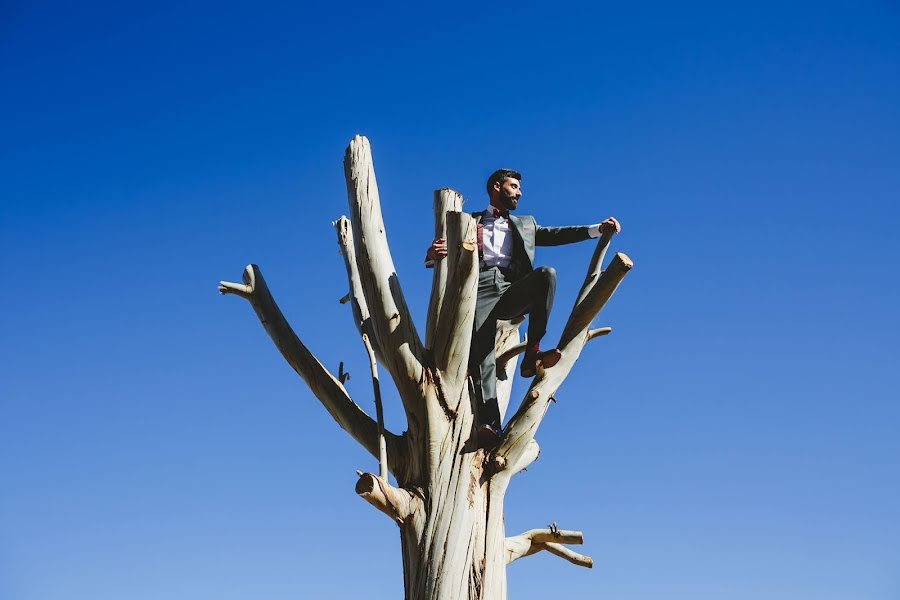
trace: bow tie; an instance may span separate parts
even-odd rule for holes
[[[507,210],[501,210],[494,207],[493,209],[492,207],[493,218],[497,218],[501,217],[506,218],[508,219],[509,215],[509,211]]]

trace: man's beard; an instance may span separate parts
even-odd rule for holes
[[[517,205],[517,201],[514,197],[501,194],[500,196],[500,200],[503,208],[507,210],[512,211],[516,209]]]

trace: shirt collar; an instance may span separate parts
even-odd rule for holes
[[[484,218],[490,219],[494,219],[493,212],[496,208],[494,206],[489,204],[484,214]],[[510,215],[508,212],[508,217],[499,217],[508,220]]]

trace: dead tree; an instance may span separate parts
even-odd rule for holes
[[[506,598],[506,563],[544,550],[580,566],[592,567],[592,560],[567,548],[582,543],[582,532],[538,528],[507,538],[504,529],[504,498],[511,479],[539,457],[535,435],[556,392],[590,339],[609,333],[609,328],[590,329],[591,322],[633,265],[627,255],[616,254],[605,270],[600,269],[613,234],[605,232],[598,240],[582,286],[558,344],[563,356],[553,368],[540,368],[496,446],[486,449],[478,446],[476,400],[467,369],[472,332],[478,273],[474,218],[461,211],[462,197],[451,190],[437,190],[434,196],[435,236],[448,239],[449,256],[435,264],[424,343],[410,316],[389,249],[368,139],[358,136],[351,141],[344,158],[350,218],[342,217],[334,224],[346,267],[353,318],[370,354],[376,400],[380,399],[375,357],[396,384],[405,412],[408,429],[401,436],[383,429],[380,405],[374,420],[351,399],[341,380],[333,376],[298,338],[279,309],[257,265],[246,266],[242,284],[221,282],[218,290],[247,299],[278,349],[338,424],[380,462],[379,474],[360,473],[355,492],[398,524],[401,537],[405,593],[408,600],[497,600]],[[519,355],[523,350],[517,323],[501,322],[497,331],[498,389],[501,412],[505,416]],[[395,476],[396,487],[389,482],[388,471]]]

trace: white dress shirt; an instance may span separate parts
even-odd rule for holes
[[[494,206],[489,206],[486,213],[481,222],[483,226],[483,269],[497,266],[505,268],[509,266],[512,256],[512,237],[509,220],[503,216],[493,217]]]
[[[490,204],[481,222],[483,226],[483,250],[482,269],[497,266],[504,268],[508,267],[511,261],[513,248],[513,242],[510,221],[502,215],[494,217],[494,207]],[[589,225],[589,234],[592,239],[600,236],[600,224]]]

